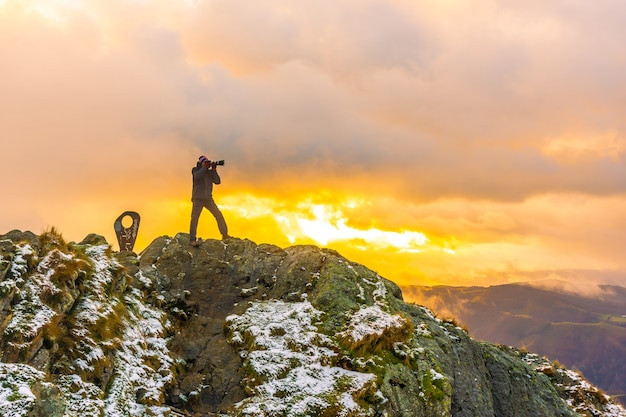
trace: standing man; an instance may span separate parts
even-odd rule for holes
[[[196,238],[196,232],[199,218],[203,208],[207,208],[215,218],[223,240],[229,238],[227,226],[224,217],[214,201],[212,195],[213,183],[218,185],[222,182],[217,171],[217,162],[212,162],[203,155],[199,157],[196,167],[192,168],[193,183],[192,196],[192,208],[190,228],[190,242],[192,246],[197,246],[201,243]]]

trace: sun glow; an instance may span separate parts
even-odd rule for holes
[[[420,247],[428,242],[427,237],[422,233],[414,231],[387,231],[374,228],[360,229],[347,225],[348,219],[342,209],[328,205],[314,204],[309,207],[309,211],[312,218],[296,218],[296,222],[303,233],[321,245],[326,245],[330,242],[338,241],[359,240],[367,242],[371,245],[378,246],[390,246],[408,252],[418,252]],[[351,208],[356,208],[353,203]]]
[[[425,234],[415,230],[386,230],[374,227],[359,227],[350,224],[351,214],[368,205],[368,201],[359,197],[350,197],[337,202],[317,202],[315,197],[306,198],[294,205],[269,198],[262,198],[247,194],[225,196],[223,207],[238,217],[250,220],[263,218],[274,221],[290,244],[303,243],[311,241],[322,246],[337,242],[352,243],[355,247],[366,248],[376,247],[385,248],[392,248],[399,251],[410,253],[420,252],[430,241]]]

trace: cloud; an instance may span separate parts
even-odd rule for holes
[[[619,31],[613,18],[601,34],[593,34],[583,5],[546,7],[534,3],[524,8],[506,3],[477,2],[470,7],[464,3],[443,5],[434,1],[417,8],[409,3],[374,0],[356,3],[348,2],[294,5],[279,0],[255,5],[248,2],[199,2],[172,6],[164,2],[87,2],[82,8],[37,4],[38,13],[22,14],[23,25],[15,25],[2,50],[13,64],[4,80],[12,100],[5,113],[32,137],[44,131],[52,143],[68,144],[80,150],[80,141],[113,145],[130,139],[146,146],[157,137],[176,138],[192,147],[220,154],[237,166],[239,178],[247,184],[261,180],[265,189],[295,169],[307,178],[322,169],[329,177],[353,177],[376,184],[381,174],[394,180],[394,191],[429,199],[453,196],[519,200],[546,192],[622,193],[624,189],[621,138],[620,98],[611,87],[624,78],[621,48],[618,42],[603,43],[605,66],[594,72],[580,52],[581,41],[593,57],[589,38],[606,40]],[[581,164],[561,165],[564,150],[584,150],[573,141],[589,143],[611,131],[615,144],[577,159]],[[37,132],[24,118],[27,113],[38,114]],[[358,187],[334,178],[319,185],[337,182],[343,188]],[[606,18],[610,8],[596,13]]]
[[[358,196],[369,203],[345,212],[344,228],[358,238],[370,229],[399,234],[403,229],[425,234],[434,249],[412,257],[392,258],[407,263],[405,273],[445,278],[465,269],[478,280],[519,261],[527,269],[547,269],[573,263],[580,269],[624,268],[619,251],[626,184],[623,106],[626,58],[622,47],[624,4],[616,0],[593,4],[582,1],[428,1],[421,2],[384,0],[299,2],[272,0],[259,3],[243,1],[7,1],[0,3],[0,92],[0,149],[4,199],[13,205],[0,209],[3,228],[62,222],[72,225],[72,217],[103,228],[121,211],[139,206],[148,218],[183,217],[167,224],[168,233],[186,229],[190,168],[200,153],[227,160],[220,194],[244,203],[240,195],[254,195],[253,203],[291,212],[311,195]],[[276,224],[245,223],[245,215],[233,209],[245,231],[254,234],[256,227],[282,233]],[[317,202],[332,207],[339,199]]]
[[[626,139],[620,137],[617,131],[614,130],[603,133],[598,131],[594,136],[593,132],[585,136],[556,138],[545,145],[544,150],[545,153],[566,164],[579,164],[581,161],[597,159],[605,159],[617,161],[621,160],[621,156],[626,150]]]
[[[624,273],[618,274],[612,271],[598,271],[578,270],[569,271],[568,270],[555,272],[547,271],[543,271],[543,274],[538,273],[534,273],[535,277],[527,277],[525,283],[533,287],[558,292],[575,294],[590,297],[604,298],[615,294],[611,288],[607,288],[606,284],[616,283],[623,285]]]
[[[378,0],[335,2],[325,0],[320,2],[295,4],[283,1],[270,1],[254,4],[238,0],[226,3],[212,1],[200,3],[186,23],[185,41],[194,60],[206,63],[219,62],[236,72],[248,72],[267,71],[276,66],[295,61],[302,62],[340,79],[353,75],[381,68],[397,66],[412,69],[429,54],[431,47],[426,38],[427,34],[408,14],[405,6]]]

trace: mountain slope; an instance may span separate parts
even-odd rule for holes
[[[0,237],[0,358],[0,415],[15,416],[139,416],[212,415],[217,412],[233,416],[574,416],[584,412],[588,415],[626,416],[626,411],[575,373],[530,353],[507,347],[478,342],[453,323],[435,318],[427,308],[405,303],[398,287],[365,267],[347,260],[334,251],[310,246],[297,246],[283,249],[246,240],[206,241],[198,248],[188,246],[188,235],[158,238],[140,255],[113,252],[101,237],[91,235],[79,244],[67,243],[54,231],[41,236],[15,231]]]
[[[591,381],[612,394],[622,396],[626,394],[626,365],[623,360],[626,354],[626,289],[614,286],[604,286],[600,295],[588,296],[546,290],[525,285],[511,284],[489,287],[407,287],[402,290],[408,299],[427,306],[441,315],[451,317],[466,325],[472,335],[480,340],[522,347],[582,371]]]

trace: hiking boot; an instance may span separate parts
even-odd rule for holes
[[[190,243],[192,247],[198,247],[201,243],[201,239],[196,239],[198,240],[191,241]]]

